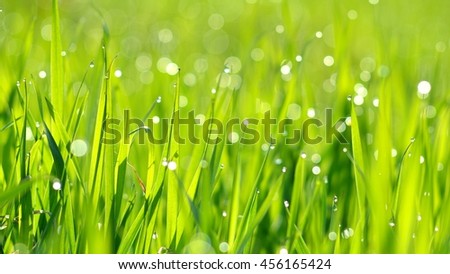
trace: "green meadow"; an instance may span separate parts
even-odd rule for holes
[[[449,168],[450,92],[450,6],[446,0],[419,1],[355,0],[298,1],[292,0],[199,0],[135,1],[43,0],[11,1],[1,0],[0,9],[0,253],[302,253],[450,253],[450,177]]]

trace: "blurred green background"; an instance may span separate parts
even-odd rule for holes
[[[1,252],[108,253],[154,253],[164,249],[170,252],[329,253],[448,253],[450,249],[450,190],[448,169],[449,105],[450,4],[445,0],[421,1],[354,0],[332,1],[233,0],[229,1],[94,1],[76,0],[59,2],[62,70],[57,72],[63,83],[64,105],[54,105],[63,125],[68,125],[70,111],[74,105],[80,124],[76,131],[67,126],[69,141],[56,137],[59,149],[73,155],[64,164],[73,165],[67,176],[72,188],[56,198],[51,180],[41,176],[54,175],[55,156],[50,145],[43,141],[37,90],[50,99],[52,70],[50,60],[52,33],[52,0],[34,1],[0,1],[0,142],[1,152],[0,189],[5,193],[24,182],[18,167],[28,165],[29,176],[39,178],[23,196],[2,196],[0,242]],[[272,149],[262,140],[257,145],[243,146],[237,144],[210,146],[180,145],[176,180],[166,175],[164,146],[148,144],[130,146],[126,159],[128,166],[121,180],[117,177],[121,144],[113,146],[111,155],[100,158],[93,152],[104,71],[116,55],[108,82],[111,106],[107,116],[123,119],[123,110],[130,109],[132,117],[143,118],[160,95],[161,101],[151,112],[152,121],[170,117],[177,92],[182,116],[194,109],[198,119],[211,116],[211,97],[216,98],[215,116],[224,121],[232,117],[261,118],[268,109],[276,119],[289,118],[295,120],[287,135],[309,117],[324,120],[326,107],[333,109],[333,125],[339,118],[338,128],[352,144],[329,143],[282,145],[286,135],[273,136],[280,142]],[[177,187],[180,181],[191,199],[185,204],[183,191],[175,195],[178,203],[170,204],[170,181]],[[111,217],[103,199],[124,201]],[[111,168],[99,167],[101,177],[91,178],[94,161],[109,162]],[[24,136],[20,116],[28,111],[38,125],[26,122]],[[123,195],[117,196],[117,189],[108,194],[107,184],[124,184]],[[118,220],[108,229],[101,230],[106,218]],[[14,217],[31,219],[26,230]],[[25,150],[32,156],[21,162],[18,155]],[[139,182],[147,186],[146,197],[141,197]],[[102,44],[106,46],[108,64],[104,63]],[[59,209],[52,214],[35,214],[35,210],[50,211]],[[28,214],[23,207],[23,199],[29,199]],[[153,195],[147,191],[161,188],[161,193]],[[27,140],[25,145],[18,144],[23,135]],[[29,105],[22,103],[26,92]],[[80,98],[86,101],[82,108],[79,103]],[[217,98],[210,92],[217,88]],[[26,82],[30,91],[23,91]]]

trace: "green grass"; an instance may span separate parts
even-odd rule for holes
[[[450,253],[450,183],[448,146],[450,113],[449,5],[443,0],[427,2],[409,1],[347,1],[177,1],[132,3],[116,1],[53,1],[5,1],[0,3],[0,162],[0,253],[277,253],[285,249],[290,253]],[[222,143],[178,144],[177,135],[187,137],[187,127],[168,126],[168,143],[156,144],[139,138],[150,132],[159,137],[163,135],[161,127],[147,128],[147,119],[172,118],[178,110],[182,119],[192,110],[206,118],[214,118],[225,123],[231,119],[263,119],[265,111],[270,110],[272,119],[295,118],[292,125],[285,126],[286,134],[276,134],[279,125],[272,126],[273,145],[265,140],[262,124],[254,126],[261,138],[257,144]],[[283,144],[312,115],[325,124],[326,108],[333,111],[333,124],[340,119],[339,127],[348,143],[326,142],[325,127],[310,126],[312,136],[324,137],[318,144],[305,143]],[[122,124],[112,127],[121,133],[121,143],[105,144],[102,140],[112,137],[105,129],[105,119],[120,119]],[[123,129],[124,110],[129,110],[130,119],[139,118],[146,122]],[[240,138],[249,137],[236,125],[224,128],[223,140],[238,132]],[[425,97],[417,94],[422,80],[431,84],[431,91]],[[202,137],[201,125],[195,125],[196,138]],[[169,62],[177,63],[167,72]]]

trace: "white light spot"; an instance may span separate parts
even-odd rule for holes
[[[201,168],[207,168],[209,165],[209,163],[205,160],[201,160],[200,163]]]
[[[423,164],[425,161],[425,160],[424,156],[421,155],[420,158],[419,162],[421,163],[419,164]]]
[[[118,69],[116,71],[115,69],[114,75],[116,78],[120,78],[122,75],[122,71]]]
[[[225,211],[222,212],[222,217],[225,217],[223,218],[227,217],[227,212]]]
[[[43,71],[40,71],[38,75],[40,76],[38,77],[42,79],[46,78],[47,75],[45,71],[41,70]]]
[[[219,245],[219,250],[223,253],[224,253],[228,252],[229,248],[229,244],[226,242],[221,242]]]
[[[213,15],[212,13],[208,19],[208,25],[209,25],[211,29],[215,30],[219,30],[220,29],[224,26],[224,21],[225,23],[224,17],[220,14],[214,13]]]
[[[315,109],[313,108],[308,108],[307,112],[307,116],[310,118],[314,118],[316,115]]]
[[[358,106],[363,104],[364,102],[364,97],[360,95],[356,95],[353,100],[356,106],[357,104]]]
[[[289,201],[285,200],[284,202],[284,206],[287,208],[288,208],[290,204],[289,205]]]
[[[307,155],[306,153],[302,152],[300,155],[300,156],[302,159],[306,159]]]
[[[264,56],[264,51],[260,48],[255,48],[251,51],[250,55],[253,60],[258,62],[259,61],[263,60]]]
[[[312,173],[315,175],[319,175],[321,171],[320,167],[318,166],[314,166],[312,169]]]
[[[284,65],[280,67],[282,68],[280,70],[283,75],[287,75],[290,74],[291,70],[291,67],[287,64]]]
[[[211,91],[212,94],[216,94],[217,90],[214,88],[212,88]]]
[[[345,120],[346,127],[347,126],[351,126],[352,122],[351,117],[347,117]]]
[[[378,109],[379,105],[379,100],[380,99],[376,98],[372,100],[374,101],[372,102],[374,107],[377,107]]]
[[[76,157],[82,157],[86,155],[88,148],[87,144],[84,140],[78,139],[76,140],[74,140],[71,145],[71,153]]]
[[[288,250],[287,249],[283,247],[283,248],[280,249],[279,254],[283,254],[284,255],[288,254]]]
[[[349,10],[347,13],[348,18],[351,20],[356,20],[358,18],[358,14],[357,11],[353,10]]]
[[[422,99],[427,98],[431,90],[431,84],[427,81],[422,81],[418,83],[417,89],[418,97]]]
[[[241,60],[237,57],[233,56],[231,56],[227,58],[224,63],[225,65],[229,70],[228,74],[229,73],[237,73],[241,70],[242,66]]]
[[[166,69],[166,73],[173,76],[174,74],[175,76],[178,72],[179,68],[177,64],[171,62],[167,64]]]
[[[44,25],[41,29],[41,37],[46,41],[51,41],[52,33],[52,28],[51,24],[46,24],[48,25]]]
[[[158,238],[158,235],[155,231],[152,235],[152,239],[155,240]]]
[[[319,39],[323,37],[323,33],[321,31],[317,31],[315,34],[316,38],[320,38]]]
[[[187,73],[183,78],[183,80],[184,84],[190,87],[194,86],[195,85],[197,81],[196,76],[192,73]]]
[[[26,131],[25,133],[27,142],[28,141],[34,141],[34,137],[33,132],[31,128],[32,127],[26,127]]]
[[[167,43],[171,42],[173,38],[173,34],[171,30],[169,29],[163,29],[158,32],[158,39],[163,43]]]
[[[316,153],[311,156],[311,161],[316,164],[320,163],[321,161],[321,155]]]
[[[392,148],[391,152],[391,156],[394,157],[396,157],[398,153],[396,149],[394,148]]]
[[[179,107],[182,108],[187,106],[188,104],[188,100],[186,96],[180,96],[179,101]]]
[[[337,233],[335,232],[330,232],[328,235],[329,240],[334,241],[337,239]]]
[[[276,32],[280,34],[284,32],[285,30],[284,26],[282,25],[277,25],[275,29]]]
[[[160,123],[160,117],[158,116],[153,116],[152,119],[153,124],[157,124]]]
[[[370,81],[371,77],[371,73],[367,71],[362,71],[360,74],[360,79],[365,82],[366,82]]]
[[[62,185],[59,179],[55,179],[53,182],[52,186],[54,190],[58,191],[61,190]]]
[[[328,67],[329,67],[333,66],[334,62],[334,58],[331,56],[325,56],[323,60],[324,65]]]
[[[172,171],[176,169],[177,167],[177,163],[173,161],[170,161],[167,166],[169,170],[173,170]]]
[[[152,60],[150,56],[145,54],[141,54],[143,55],[138,56],[135,61],[135,66],[137,70],[141,72],[146,71],[147,71],[151,68],[152,64]]]
[[[297,55],[295,58],[296,62],[301,62],[303,59],[301,55]]]
[[[419,223],[422,219],[422,216],[419,214],[418,213],[417,220]]]
[[[162,165],[166,167],[168,166],[168,162],[166,158],[163,158],[162,161]]]
[[[431,105],[428,105],[425,109],[425,116],[429,119],[431,119],[435,117],[437,113],[437,111],[435,107]]]
[[[369,0],[369,3],[373,5],[375,5],[379,3],[379,0]]]
[[[228,139],[232,144],[233,142],[233,144],[238,142],[240,138],[238,133],[236,132],[232,132],[228,135]]]

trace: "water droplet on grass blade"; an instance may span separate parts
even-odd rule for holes
[[[162,99],[161,96],[158,96],[156,100],[156,103],[161,103]]]
[[[219,245],[219,250],[223,253],[224,253],[228,252],[229,248],[229,244],[226,242],[221,242]]]
[[[347,101],[352,101],[352,95],[348,95],[347,97]]]
[[[173,170],[172,171],[176,170],[177,166],[177,163],[173,161],[170,161],[167,166],[169,170]]]
[[[72,142],[70,149],[72,154],[76,157],[82,157],[86,155],[88,148],[87,143],[83,140],[77,139]]]
[[[158,237],[158,235],[155,231],[152,235],[152,239],[156,240]]]
[[[285,167],[283,167],[282,170],[283,173],[286,173],[287,172],[287,168]]]
[[[312,169],[312,173],[315,175],[319,175],[321,171],[320,167],[318,166],[314,166]]]
[[[411,137],[410,140],[411,143],[414,143],[416,139],[413,137]]]
[[[61,190],[62,185],[59,179],[54,179],[52,185],[53,189],[57,191]]]
[[[90,68],[94,68],[94,63],[92,60],[89,65]]]
[[[328,239],[332,241],[335,241],[337,238],[337,233],[335,232],[330,232],[328,235]]]
[[[286,199],[284,202],[284,206],[287,208],[288,208],[290,204],[289,203]]]

